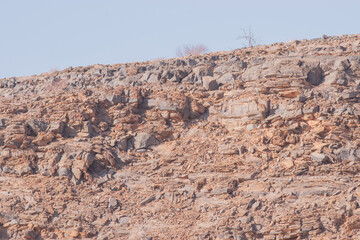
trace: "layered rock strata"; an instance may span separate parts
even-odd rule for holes
[[[0,79],[0,239],[258,239],[360,239],[360,178],[358,174],[360,167],[360,35],[345,36],[289,42],[163,61],[69,68],[62,71],[27,77]]]

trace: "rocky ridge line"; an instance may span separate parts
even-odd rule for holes
[[[360,105],[360,34],[289,42],[163,61],[69,68],[55,73],[46,73],[36,76],[0,79],[0,182],[0,239],[7,239],[209,239],[355,239],[360,237],[359,183],[360,155],[359,127]]]

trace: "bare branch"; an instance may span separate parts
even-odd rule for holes
[[[179,57],[183,57],[193,55],[199,55],[204,53],[208,51],[208,49],[205,45],[201,44],[192,45],[186,44],[188,45],[183,45],[182,47],[178,47],[177,52],[176,50],[176,55]]]
[[[247,47],[252,47],[256,45],[256,42],[255,37],[250,27],[246,30],[247,29],[241,29],[242,33],[237,39],[242,39],[244,41],[244,45]]]

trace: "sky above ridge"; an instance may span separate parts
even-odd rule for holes
[[[95,64],[110,64],[150,60],[176,57],[176,49],[185,44],[204,44],[211,51],[231,50],[243,47],[244,43],[237,38],[242,34],[242,29],[251,29],[258,44],[268,44],[276,42],[285,42],[297,39],[308,39],[320,37],[324,34],[329,35],[360,34],[360,0],[304,0],[300,1],[280,0],[183,0],[179,1],[167,0],[21,0],[0,0],[0,78],[38,74],[56,69],[60,70],[68,67],[85,66]]]

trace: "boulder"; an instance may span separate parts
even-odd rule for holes
[[[65,124],[61,121],[54,121],[56,122],[51,122],[48,127],[47,130],[47,132],[51,132],[57,134],[57,133],[62,134],[65,128]]]
[[[81,130],[81,133],[79,135],[83,137],[91,137],[93,135],[94,131],[92,126],[91,121],[86,121],[86,123],[85,121]]]
[[[225,155],[237,155],[239,154],[239,150],[236,146],[227,144],[222,144],[221,146],[220,144],[218,149],[220,154]]]
[[[278,108],[275,111],[275,116],[279,116],[285,119],[293,119],[301,117],[304,113],[303,114],[302,106],[299,104],[279,104]]]
[[[190,58],[186,60],[186,64],[191,67],[195,66],[197,63],[194,59],[190,59]]]
[[[220,117],[225,118],[248,118],[254,120],[259,120],[264,119],[267,115],[269,108],[269,102],[260,100],[256,101],[252,99],[240,99],[236,100],[231,100],[223,104],[221,108],[219,109],[220,113]]]
[[[13,122],[15,123],[11,123],[8,127],[7,125],[6,131],[8,135],[17,134],[24,134],[26,133],[26,129],[24,125],[20,122]]]
[[[124,96],[119,94],[110,94],[106,95],[106,101],[107,99],[110,103],[115,104],[126,102],[126,100]]]
[[[190,73],[192,74],[189,74],[181,80],[181,83],[186,84],[193,84],[197,82],[198,82],[201,77],[197,76],[193,73]]]
[[[193,68],[193,73],[194,71],[195,75],[200,76],[213,76],[213,72],[215,65],[216,64],[210,63],[206,64],[203,64],[199,66]]]
[[[67,138],[72,138],[76,136],[77,135],[77,131],[74,127],[70,126],[65,126],[63,132],[63,134],[62,135]]]
[[[324,77],[324,84],[327,85],[347,85],[348,81],[350,77],[345,72],[341,71],[334,71]]]
[[[202,78],[203,82],[203,86],[206,90],[210,91],[217,90],[219,86],[218,85],[217,81],[212,77],[207,76]]]
[[[322,68],[321,70],[320,66],[317,66],[313,68],[307,73],[307,76],[306,81],[316,86],[323,82],[323,77]]]
[[[39,146],[44,146],[48,144],[49,143],[54,140],[54,137],[55,139],[54,133],[50,132],[46,133],[40,133],[33,142],[35,144]]]
[[[6,119],[0,119],[0,129],[5,129],[6,127]]]
[[[116,145],[120,150],[125,151],[127,150],[128,146],[128,139],[130,138],[126,137],[124,137],[120,138],[117,142]]]
[[[152,73],[147,80],[147,82],[151,83],[155,83],[158,82],[161,76],[159,73]]]
[[[26,127],[35,135],[36,135],[40,132],[45,132],[48,126],[49,125],[45,122],[40,120],[34,119],[33,120],[29,120],[26,124]]]
[[[90,152],[82,152],[76,155],[74,162],[73,160],[72,169],[72,173],[77,180],[80,180],[84,172],[88,171],[87,170],[93,162],[94,160],[94,153]]]
[[[311,158],[316,162],[320,164],[326,163],[330,163],[332,162],[330,158],[325,154],[320,153],[316,152],[312,152],[314,153],[311,153]]]
[[[218,83],[224,85],[222,84],[226,84],[233,83],[235,80],[235,78],[233,73],[226,73],[220,77],[217,81]]]
[[[151,146],[160,144],[159,143],[159,142],[156,138],[149,134],[145,133],[138,133],[135,137],[134,142],[134,146],[136,150],[142,149],[146,149]]]

